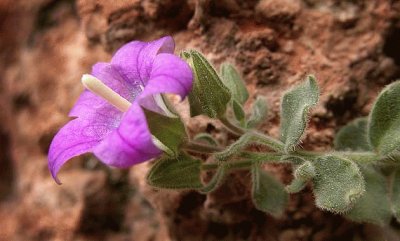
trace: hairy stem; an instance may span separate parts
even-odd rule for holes
[[[214,146],[197,142],[195,142],[189,141],[191,142],[187,142],[183,147],[185,150],[197,153],[204,154],[209,154],[222,151],[225,149],[223,148],[218,146]]]
[[[219,119],[224,126],[233,134],[239,136],[240,136],[246,132],[246,130],[238,126],[233,123],[228,119],[224,116],[222,117],[219,118]]]

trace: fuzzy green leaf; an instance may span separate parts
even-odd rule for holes
[[[400,169],[398,169],[394,174],[393,180],[391,185],[392,189],[392,201],[391,199],[392,205],[392,211],[399,223],[400,221]]]
[[[289,91],[283,96],[281,104],[281,139],[285,144],[285,151],[288,152],[292,151],[299,142],[306,128],[308,119],[308,115],[309,109],[313,106],[317,104],[319,96],[319,92],[318,87],[316,81],[314,77],[310,75],[306,79],[306,81]]]
[[[288,201],[288,194],[285,190],[284,185],[269,174],[262,170],[259,165],[255,164],[252,167],[252,199],[254,204],[256,208],[260,210],[268,213],[276,217],[278,217],[282,215],[285,209],[286,205]]]
[[[304,163],[297,167],[294,173],[295,178],[300,179],[306,180],[310,180],[315,177],[316,174],[315,167],[310,161],[305,161]]]
[[[316,200],[316,205],[322,209],[331,211],[337,213],[343,213],[349,210],[359,198],[361,198],[365,191],[365,184],[361,173],[357,165],[350,160],[335,156],[326,156],[318,159],[314,162],[316,175],[313,180],[314,186],[314,193]]]
[[[249,118],[246,125],[248,129],[249,128],[254,128],[261,124],[265,119],[267,115],[268,111],[267,102],[266,103],[266,98],[262,96],[258,96],[253,104],[250,117]]]
[[[372,149],[368,141],[367,128],[368,123],[368,119],[364,117],[355,120],[346,125],[339,130],[335,137],[334,144],[336,150],[349,151],[371,151]]]
[[[300,165],[295,169],[294,174],[294,178],[292,182],[287,187],[286,185],[286,190],[290,193],[296,193],[301,191],[306,185],[308,181],[315,177],[316,174],[314,165],[309,161],[306,161]]]
[[[307,183],[307,181],[305,180],[297,179],[293,179],[291,183],[285,187],[286,191],[291,194],[297,193],[301,191],[306,187]]]
[[[189,95],[190,110],[191,116],[196,116],[202,114],[204,114],[212,118],[220,117],[224,115],[228,104],[231,98],[231,95],[229,90],[223,83],[210,63],[198,51],[190,50],[191,51],[186,51],[181,54],[182,58],[186,60],[193,70],[194,76],[193,88]]]
[[[178,155],[180,145],[184,142],[187,138],[186,130],[184,125],[179,117],[168,117],[164,115],[145,109],[143,109],[145,114],[149,129],[151,133],[160,143],[155,144],[161,144],[160,147],[162,149],[168,154],[175,156]]]
[[[149,185],[160,188],[175,189],[197,189],[202,187],[200,176],[201,161],[193,158],[184,154],[182,154],[176,158],[168,158],[162,159],[156,162],[156,164],[152,167],[147,176],[147,181]]]
[[[364,177],[366,191],[364,195],[356,202],[354,206],[346,215],[349,219],[358,222],[366,222],[380,225],[384,225],[389,223],[391,218],[391,210],[388,193],[387,183],[386,178],[382,174],[371,167],[365,167],[361,169]]]
[[[247,89],[244,82],[240,76],[238,72],[233,65],[228,63],[225,63],[221,65],[221,78],[226,87],[230,90],[232,97],[233,100],[235,100],[241,104],[244,104],[247,100],[249,96]]]
[[[241,104],[235,100],[233,100],[232,103],[232,107],[235,118],[240,124],[242,126],[246,125],[245,124],[245,113]]]
[[[368,127],[369,133],[369,140],[375,151],[380,154],[387,155],[400,148],[400,80],[385,87],[376,100],[369,116],[369,123]]]

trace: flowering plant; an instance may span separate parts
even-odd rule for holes
[[[250,111],[245,110],[244,103],[248,101],[249,95],[245,85],[236,69],[231,64],[223,64],[219,74],[199,52],[192,50],[182,52],[180,58],[173,55],[174,43],[169,36],[147,43],[136,41],[129,43],[116,52],[110,63],[95,64],[91,75],[84,75],[82,80],[86,88],[69,115],[75,118],[64,126],[54,138],[49,151],[49,168],[54,178],[62,165],[73,156],[91,152],[107,165],[117,167],[127,167],[152,159],[157,159],[147,176],[147,183],[158,188],[181,189],[194,189],[204,193],[212,192],[222,183],[227,173],[238,169],[249,170],[252,178],[252,199],[255,207],[277,217],[283,213],[290,194],[299,192],[311,182],[317,206],[322,209],[341,214],[354,221],[386,225],[393,215],[400,220],[400,82],[395,82],[386,87],[377,98],[369,115],[355,120],[342,128],[337,134],[334,141],[335,151],[319,152],[300,150],[299,145],[306,129],[310,110],[318,103],[319,91],[316,79],[312,76],[307,76],[304,81],[282,95],[281,108],[280,139],[276,139],[257,130],[268,114],[266,100],[261,95],[254,100]],[[184,124],[163,95],[165,93],[178,94],[182,99],[188,96],[191,116],[204,115],[220,121],[232,135],[238,137],[228,146],[221,146],[209,133],[200,133],[192,138],[187,135]],[[262,168],[265,163],[289,163],[293,168],[293,181],[286,186]],[[214,172],[213,178],[207,183],[202,182],[201,172]],[[198,153],[211,156],[208,163],[196,157]],[[265,151],[251,151],[250,145],[264,146]]]

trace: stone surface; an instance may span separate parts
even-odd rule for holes
[[[109,60],[113,51],[126,42],[133,39],[148,40],[169,34],[175,38],[178,50],[196,48],[218,65],[224,61],[231,61],[242,71],[251,95],[248,106],[258,94],[266,95],[270,104],[270,117],[263,126],[263,130],[277,137],[279,118],[279,101],[283,91],[299,81],[308,73],[315,73],[322,91],[321,103],[313,110],[309,129],[302,146],[307,149],[322,150],[330,149],[335,131],[347,121],[367,114],[373,100],[384,85],[400,77],[400,56],[398,45],[400,34],[400,2],[396,0],[369,1],[259,0],[242,1],[234,0],[213,1],[201,0],[137,0],[117,1],[95,0],[36,0],[32,1],[2,0],[0,4],[0,187],[0,240],[254,240],[365,240],[386,234],[388,240],[396,240],[395,226],[383,229],[351,223],[338,216],[315,209],[310,189],[292,196],[284,216],[280,219],[275,219],[254,209],[250,201],[249,176],[246,172],[233,173],[225,184],[214,193],[206,196],[193,192],[176,192],[155,190],[146,185],[144,178],[150,164],[143,164],[124,171],[105,168],[90,156],[84,156],[68,163],[59,174],[63,185],[57,187],[48,173],[46,156],[49,144],[56,131],[68,120],[67,113],[83,88],[80,84],[80,76],[90,71],[90,66],[96,62]],[[232,139],[218,123],[199,117],[190,122],[189,130],[191,134],[205,130],[213,134],[223,143],[229,143]],[[269,171],[286,183],[290,182],[291,175],[289,166],[266,166]]]

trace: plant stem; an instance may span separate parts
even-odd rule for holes
[[[275,151],[279,152],[283,152],[284,148],[284,144],[278,140],[270,136],[256,131],[252,131],[252,132],[254,139],[260,143],[267,145],[269,147]]]
[[[208,154],[222,151],[224,148],[218,146],[214,146],[205,144],[202,143],[189,141],[182,147],[185,149],[192,152],[199,153]]]
[[[254,160],[239,160],[237,161],[233,161],[228,163],[224,163],[228,170],[237,169],[244,169],[248,168],[252,165],[253,161]],[[217,169],[220,165],[220,163],[204,163],[206,164],[202,164],[201,169],[204,170],[213,170]]]
[[[227,120],[226,116],[222,116],[224,117],[220,117],[219,120],[220,120],[222,124],[224,124],[227,129],[234,134],[238,136],[240,136],[246,132],[247,131],[233,123],[228,119]]]
[[[202,164],[202,170],[213,170],[217,169],[220,165],[223,165],[229,169],[229,170],[234,169],[238,169],[249,168],[255,162],[269,163],[270,162],[279,161],[281,154],[275,153],[258,153],[248,152],[244,152],[239,156],[247,159],[238,160],[227,162],[220,162],[208,163]]]

